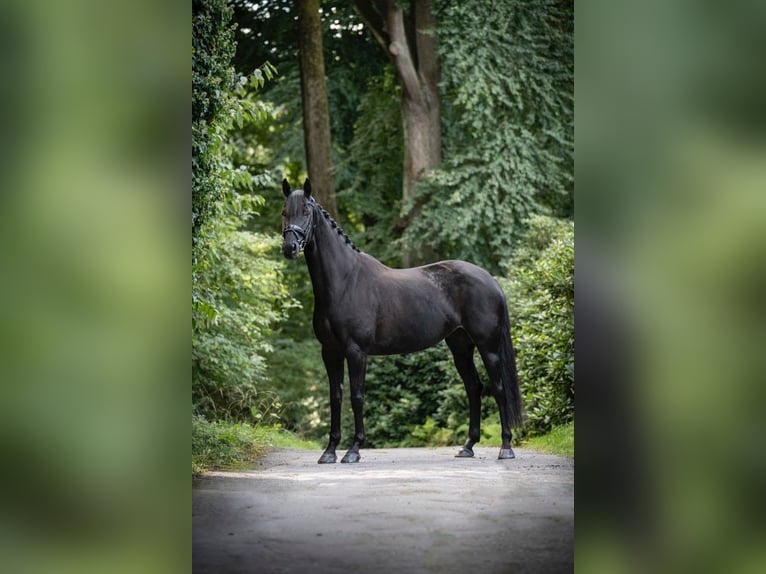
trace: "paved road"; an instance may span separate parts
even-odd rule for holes
[[[244,472],[212,473],[193,481],[193,571],[197,573],[385,574],[389,573],[488,574],[531,572],[571,572],[573,568],[573,460],[516,448],[516,460],[497,461],[497,448],[475,447],[475,459],[454,459],[457,448],[363,450],[360,464],[316,465],[320,452],[280,449],[269,453],[257,469]]]

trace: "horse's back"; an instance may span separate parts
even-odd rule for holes
[[[456,296],[504,299],[503,292],[495,278],[483,268],[470,262],[459,260],[447,260],[415,268],[425,275],[435,284]]]

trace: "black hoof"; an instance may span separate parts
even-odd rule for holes
[[[474,453],[473,450],[464,446],[465,447],[462,447],[458,454],[455,455],[456,458],[470,458],[474,457]]]
[[[324,452],[318,461],[318,464],[336,463],[337,459],[336,454],[334,453]]]
[[[499,454],[498,459],[514,459],[515,455],[512,449],[508,448],[509,449],[501,449]]]
[[[341,463],[355,463],[359,462],[361,458],[359,453],[357,452],[347,452],[343,458],[342,457]]]

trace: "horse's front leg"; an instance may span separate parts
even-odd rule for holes
[[[327,447],[318,461],[319,464],[328,463],[335,463],[337,459],[336,454],[336,448],[340,441],[341,437],[341,411],[343,390],[344,358],[342,353],[323,347],[322,350],[322,356],[328,376],[330,389],[331,423],[330,427],[329,442]]]
[[[363,419],[364,397],[364,383],[366,372],[366,367],[367,355],[355,347],[347,351],[347,358],[348,364],[352,407],[354,416],[355,430],[354,442],[351,447],[342,459],[341,463],[354,463],[360,460],[359,448],[364,444],[365,436]]]

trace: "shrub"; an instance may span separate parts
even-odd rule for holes
[[[574,419],[574,226],[572,222],[536,215],[528,221],[529,229],[524,247],[518,250],[509,267],[509,278],[501,281],[508,298],[514,335],[520,381],[527,417],[525,432],[531,436],[548,432],[552,427],[568,423]]]
[[[198,321],[192,340],[192,395],[196,411],[212,418],[229,418],[268,422],[273,422],[280,406],[277,395],[264,387],[266,369],[265,356],[271,349],[268,339],[272,325],[285,317],[287,309],[295,303],[290,297],[284,285],[281,272],[282,263],[266,255],[278,242],[277,238],[236,230],[237,220],[232,219],[229,224],[218,224],[210,232],[207,257],[209,263],[200,269],[199,284],[215,297],[216,316],[208,321]]]
[[[234,423],[222,421],[209,421],[204,417],[193,413],[192,420],[192,474],[198,474],[208,469],[231,469],[245,467],[263,453],[265,446],[264,434],[262,430],[245,423]]]

